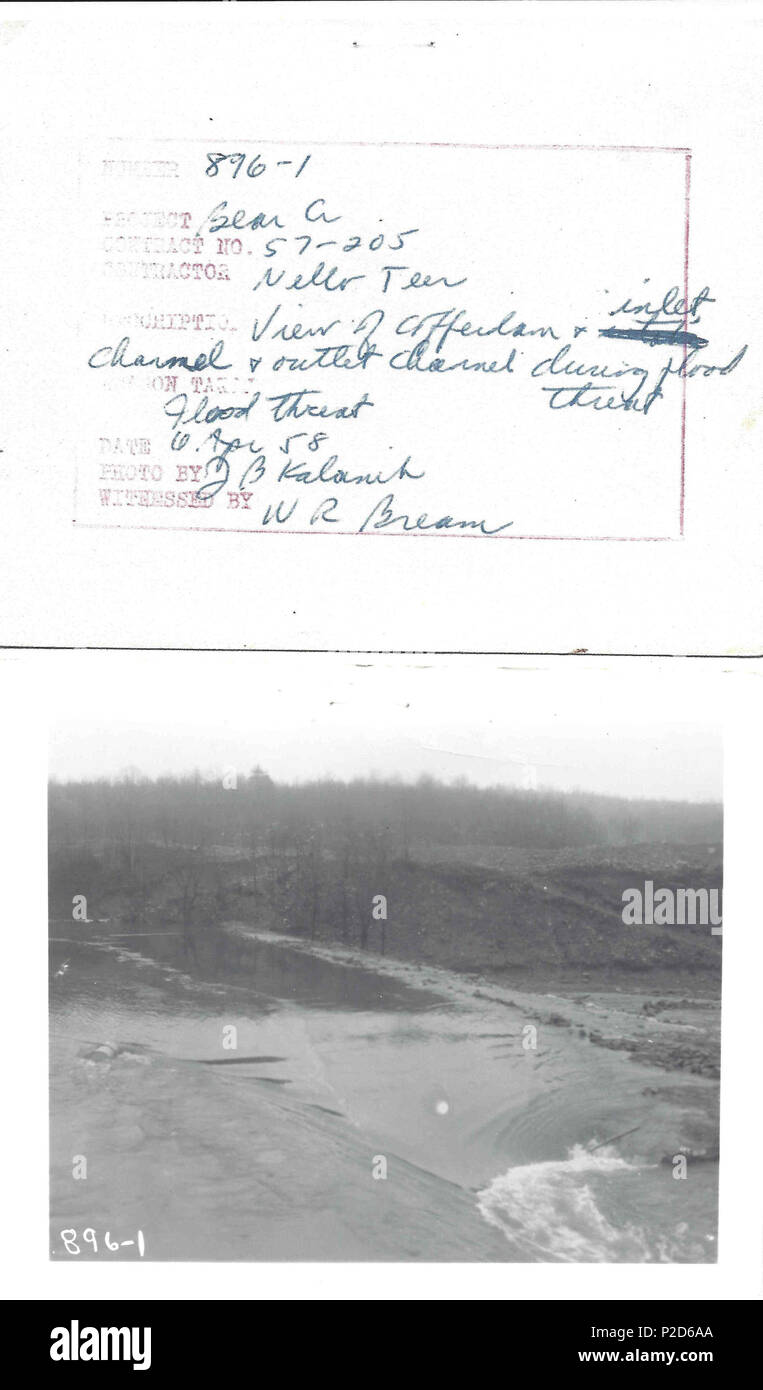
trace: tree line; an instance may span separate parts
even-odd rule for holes
[[[414,880],[418,855],[433,847],[498,846],[550,851],[564,848],[664,842],[717,844],[722,836],[720,805],[621,799],[590,794],[475,787],[464,781],[447,784],[426,776],[413,783],[390,779],[321,780],[295,784],[277,783],[258,767],[240,778],[231,768],[217,779],[199,774],[149,779],[133,773],[118,778],[50,783],[49,794],[49,836],[51,919],[70,912],[72,895],[78,892],[100,906],[92,915],[135,929],[160,922],[165,929],[179,927],[186,957],[198,960],[200,951],[219,955],[227,950],[224,921],[243,915],[270,929],[301,933],[313,939],[324,933],[367,947],[371,928],[370,904],[375,895]],[[384,950],[385,927],[379,933]]]
[[[722,836],[722,812],[720,804],[622,798],[590,793],[477,787],[464,780],[448,783],[426,776],[414,782],[370,777],[345,781],[324,779],[300,783],[277,783],[258,767],[239,777],[232,769],[215,778],[196,772],[186,776],[149,778],[130,773],[114,779],[51,782],[49,790],[49,831],[51,848],[119,843],[128,854],[145,843],[202,850],[213,845],[276,854],[311,844],[339,854],[368,838],[384,843],[388,856],[405,859],[416,845],[501,845],[535,849],[648,843],[718,843]]]

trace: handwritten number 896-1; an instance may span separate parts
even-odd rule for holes
[[[112,1252],[128,1246],[137,1246],[138,1254],[143,1258],[145,1251],[145,1238],[142,1230],[137,1231],[137,1241],[133,1239],[128,1239],[120,1241],[111,1239],[110,1231],[106,1231],[105,1238],[105,1247]],[[77,1231],[71,1227],[60,1232],[61,1238],[68,1254],[73,1255],[79,1255],[81,1251],[77,1238]],[[86,1228],[82,1233],[82,1241],[92,1247],[94,1253],[98,1253],[98,1239],[96,1231],[92,1228]]]
[[[249,159],[246,153],[207,153],[208,164],[204,172],[209,177],[216,177],[224,166],[231,165],[232,179],[236,178],[245,166],[246,175],[251,178],[258,177],[266,171],[267,165],[259,154]],[[296,170],[294,177],[299,177],[309,160],[311,155],[307,155]],[[294,161],[288,159],[276,160],[276,167],[293,165]]]

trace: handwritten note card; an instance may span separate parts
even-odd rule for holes
[[[89,281],[81,328],[81,365],[91,409],[78,446],[75,515],[77,525],[511,540],[545,538],[673,540],[683,532],[686,381],[699,376],[717,393],[745,356],[745,344],[725,337],[712,286],[689,286],[690,158],[683,149],[409,144],[281,144],[254,136],[234,142],[113,140],[80,161],[80,192],[90,238]]]

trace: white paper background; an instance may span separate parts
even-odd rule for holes
[[[551,4],[539,5],[6,5],[1,34],[5,271],[0,638],[10,644],[432,650],[738,653],[760,650],[760,431],[763,421],[759,366],[760,85],[761,13],[760,4]],[[710,284],[724,343],[750,343],[746,360],[729,378],[688,384],[685,537],[677,543],[508,542],[430,538],[303,537],[87,530],[73,527],[72,472],[93,424],[80,380],[81,318],[98,293],[77,191],[77,164],[106,136],[240,141],[248,134],[272,139],[671,145],[693,149],[690,292]],[[474,452],[493,444],[495,429],[475,423],[468,440]],[[644,458],[645,487],[654,479],[655,455]],[[532,218],[522,226],[522,247],[532,246]],[[576,248],[570,247],[568,273],[574,284]]]

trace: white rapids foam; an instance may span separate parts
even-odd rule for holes
[[[638,1174],[640,1168],[620,1157],[611,1146],[592,1152],[576,1144],[565,1159],[533,1163],[516,1167],[499,1176],[477,1194],[478,1209],[485,1220],[502,1231],[514,1243],[524,1243],[537,1255],[565,1262],[660,1261],[672,1258],[664,1241],[651,1241],[642,1228],[632,1223],[615,1227],[598,1205],[596,1187],[610,1179]]]

